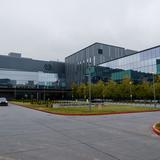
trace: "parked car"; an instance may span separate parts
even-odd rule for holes
[[[0,106],[8,106],[8,102],[6,98],[5,97],[1,97],[0,100]]]

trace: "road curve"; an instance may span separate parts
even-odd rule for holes
[[[148,113],[139,113],[123,115],[85,117],[85,116],[78,117],[53,115],[25,108],[10,104],[8,107],[0,107],[0,160],[160,160],[160,155],[159,151],[160,147],[160,137],[156,136],[152,131],[152,125],[156,122],[160,120],[160,112]]]

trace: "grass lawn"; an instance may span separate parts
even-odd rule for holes
[[[110,114],[126,112],[126,113],[131,112],[140,112],[151,111],[155,111],[159,110],[160,112],[160,108],[156,108],[142,107],[134,106],[116,105],[108,105],[101,107],[92,107],[91,113],[86,105],[86,107],[77,107],[59,108],[55,108],[47,107],[44,105],[40,105],[27,103],[17,102],[10,102],[12,103],[29,108],[38,110],[45,111],[53,113],[62,114],[83,114],[81,115],[90,114]]]
[[[156,127],[160,132],[160,123],[158,123],[157,122]]]

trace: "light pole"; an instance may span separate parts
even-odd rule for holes
[[[37,82],[37,88],[36,86],[37,90],[37,103],[39,99],[39,93],[38,92],[39,88],[39,84]]]
[[[15,100],[17,96],[16,89],[16,84],[14,88],[15,90],[14,89],[14,94]]]
[[[33,104],[33,94],[31,94],[31,104]]]
[[[44,101],[44,103],[46,98],[45,97],[45,83],[44,85],[44,96],[43,94],[44,98],[43,96]]]
[[[89,79],[88,77],[89,85],[89,111],[91,111],[91,63],[89,63],[88,72],[89,70]]]
[[[155,77],[153,72],[153,91],[154,103],[155,108],[156,106],[156,97],[155,84]]]
[[[73,96],[74,98],[73,93],[74,88],[72,86],[72,102],[73,100]]]
[[[130,86],[130,99],[132,103],[132,91],[131,84],[132,86],[132,81],[129,82]]]

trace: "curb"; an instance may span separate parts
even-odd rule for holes
[[[160,130],[159,130],[156,128],[156,124],[159,123],[158,121],[157,123],[155,123],[152,127],[153,132],[159,136],[160,136]]]
[[[51,112],[39,109],[29,107],[25,106],[12,103],[10,103],[21,107],[23,107],[34,110],[47,113],[56,115],[67,116],[104,116],[119,115],[123,115],[121,114],[126,115],[124,114],[128,115],[126,114],[142,113],[147,113],[156,112],[160,112],[160,110],[146,111],[139,111],[125,112],[110,113],[104,113],[94,114],[96,113],[89,114],[85,113],[87,114],[69,114],[65,113],[67,114],[61,113]]]

